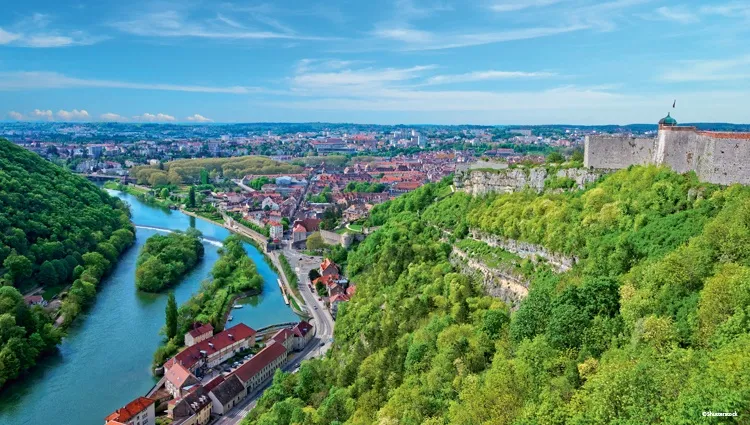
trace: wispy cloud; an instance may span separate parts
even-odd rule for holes
[[[459,83],[494,80],[521,79],[534,79],[554,77],[557,73],[545,72],[502,71],[492,70],[486,71],[477,71],[468,73],[448,75],[439,75],[433,76],[427,79],[426,83],[430,85]]]
[[[299,34],[287,31],[278,31],[278,26],[274,29],[248,29],[232,18],[220,14],[218,19],[191,19],[185,10],[165,10],[161,11],[139,14],[132,19],[112,23],[114,27],[123,32],[139,36],[169,38],[197,38],[235,40],[263,40],[272,39],[295,40],[323,40],[327,38]]]
[[[77,78],[54,72],[0,72],[0,90],[23,90],[63,88],[102,88],[169,91],[208,93],[248,94],[262,90],[258,88],[241,86],[216,86],[186,85],[159,83],[142,83],[110,80]]]
[[[24,119],[24,115],[23,114],[16,111],[10,111],[9,113],[8,111],[8,116],[13,120],[19,120],[19,121]]]
[[[490,9],[496,12],[510,12],[522,10],[530,8],[540,7],[552,5],[560,2],[563,0],[527,0],[525,1],[502,1],[493,3],[489,5]]]
[[[213,122],[214,120],[203,116],[199,114],[195,114],[191,116],[189,116],[186,118],[188,121],[200,123],[204,123]]]
[[[674,65],[672,68],[666,71],[661,76],[661,80],[669,82],[698,82],[721,81],[750,80],[750,55],[747,55],[734,58],[715,60],[701,60],[683,61]]]
[[[153,123],[160,122],[172,122],[176,120],[174,116],[162,113],[153,114],[149,113],[143,113],[145,114],[134,116],[133,120]]]
[[[425,71],[435,69],[435,65],[422,65],[406,68],[382,68],[346,69],[328,72],[302,72],[292,77],[291,82],[294,90],[312,90],[316,91],[325,90],[348,91],[367,90],[372,87],[388,83],[396,83],[408,81],[424,76]]]
[[[725,17],[746,19],[750,19],[750,3],[744,1],[740,2],[737,1],[723,4],[716,4],[703,6],[699,9],[702,14],[713,15],[717,15]]]
[[[563,34],[578,31],[589,28],[589,26],[581,24],[572,24],[567,26],[547,27],[533,27],[499,31],[464,33],[437,33],[407,28],[391,28],[387,30],[380,29],[372,33],[377,37],[407,44],[400,49],[405,51],[436,50],[466,47],[537,38]]]
[[[668,7],[664,6],[656,9],[655,11],[655,15],[658,19],[676,22],[682,24],[686,24],[698,22],[699,21],[699,17],[684,7]]]
[[[107,39],[105,36],[92,36],[83,31],[66,31],[50,28],[50,23],[54,20],[50,15],[35,13],[16,22],[7,30],[0,28],[0,45],[10,45],[19,47],[40,48],[51,48],[88,45],[94,44]]]

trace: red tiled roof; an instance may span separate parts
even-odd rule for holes
[[[338,302],[349,301],[349,296],[348,296],[345,294],[337,294],[333,296],[332,296],[329,301],[332,304],[338,301]]]
[[[235,371],[233,373],[244,382],[247,382],[261,370],[286,352],[285,347],[281,344],[273,342],[268,345],[259,352],[256,355]]]
[[[255,330],[242,323],[240,323],[215,335],[212,337],[185,349],[168,361],[165,365],[168,369],[176,362],[189,369],[199,361],[201,357],[200,351],[205,351],[208,356],[220,351],[238,341],[252,338],[257,334]],[[231,334],[233,338],[228,337]]]
[[[346,291],[346,295],[347,295],[350,297],[354,295],[356,291],[356,285],[352,285],[348,287]]]
[[[298,225],[294,226],[293,231],[295,233],[305,233],[307,232],[305,228],[300,224],[296,224]]]
[[[305,336],[306,334],[312,330],[313,326],[309,323],[305,321],[300,321],[299,323],[292,328],[292,331],[296,336],[301,337]]]
[[[210,332],[212,333],[214,329],[212,325],[210,324],[205,324],[191,330],[189,333],[193,338],[195,338],[206,333]]]
[[[292,336],[292,332],[289,328],[285,328],[280,330],[271,338],[275,341],[279,343],[282,343]]]
[[[193,384],[194,379],[190,379],[192,375],[190,371],[184,366],[178,363],[172,365],[166,370],[165,375],[166,380],[170,382],[177,388],[181,388],[188,383],[188,385]]]
[[[210,381],[206,384],[204,386],[205,390],[210,392],[212,390],[225,381],[225,379],[223,375],[218,375],[218,376]]]
[[[150,405],[155,403],[155,400],[144,397],[139,397],[106,417],[104,421],[109,421],[126,422],[150,406]]]

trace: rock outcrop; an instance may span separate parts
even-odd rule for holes
[[[531,189],[537,192],[545,191],[545,181],[550,178],[568,179],[574,182],[573,189],[582,189],[589,183],[596,182],[605,172],[600,170],[596,171],[575,168],[561,169],[551,173],[545,167],[535,167],[533,168],[495,169],[487,168],[470,168],[456,171],[454,178],[454,184],[456,188],[474,196],[480,196],[492,193],[509,193],[526,189]]]

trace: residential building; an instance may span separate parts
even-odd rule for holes
[[[304,241],[313,233],[320,230],[320,224],[321,220],[314,218],[307,218],[295,220],[292,227],[293,229],[293,243]]]
[[[240,379],[235,375],[230,375],[208,393],[212,403],[212,413],[219,415],[224,415],[238,403],[247,396],[247,390]]]
[[[301,351],[309,342],[312,338],[314,333],[313,330],[313,326],[309,323],[305,321],[301,321],[291,329],[293,336],[294,341],[293,346],[294,351]]]
[[[193,329],[184,335],[184,343],[186,347],[190,347],[198,343],[208,339],[212,337],[214,329],[211,324],[201,324],[198,322],[193,325]]]
[[[242,382],[248,392],[251,392],[264,382],[269,379],[274,375],[276,369],[282,367],[285,363],[287,359],[287,351],[283,344],[278,343],[271,339],[266,347],[265,347],[252,358],[233,372]]]
[[[165,371],[165,389],[175,398],[180,398],[186,393],[187,389],[197,384],[200,382],[190,371],[180,364],[178,363],[173,365]]]
[[[340,271],[338,266],[334,262],[328,258],[325,258],[321,264],[319,270],[320,275],[323,276],[335,275],[339,275]]]
[[[191,372],[196,373],[200,376],[203,368],[208,368],[213,367],[223,362],[232,357],[238,352],[247,349],[253,345],[256,331],[244,324],[240,323],[211,337],[186,348],[165,363],[165,368],[169,369],[175,364],[179,364]]]
[[[187,394],[183,398],[170,401],[168,405],[168,417],[173,420],[171,425],[206,425],[209,421],[212,408],[212,402],[207,392],[204,387],[197,385]]]
[[[269,227],[269,233],[270,237],[274,240],[281,240],[283,237],[283,225],[280,223],[276,221],[269,221],[268,225]]]
[[[107,424],[141,425],[155,425],[155,400],[144,397],[139,397],[106,417],[104,422]]]

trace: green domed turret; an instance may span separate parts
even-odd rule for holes
[[[658,123],[660,126],[676,126],[677,122],[674,118],[670,116],[669,112],[666,117],[662,118]]]

